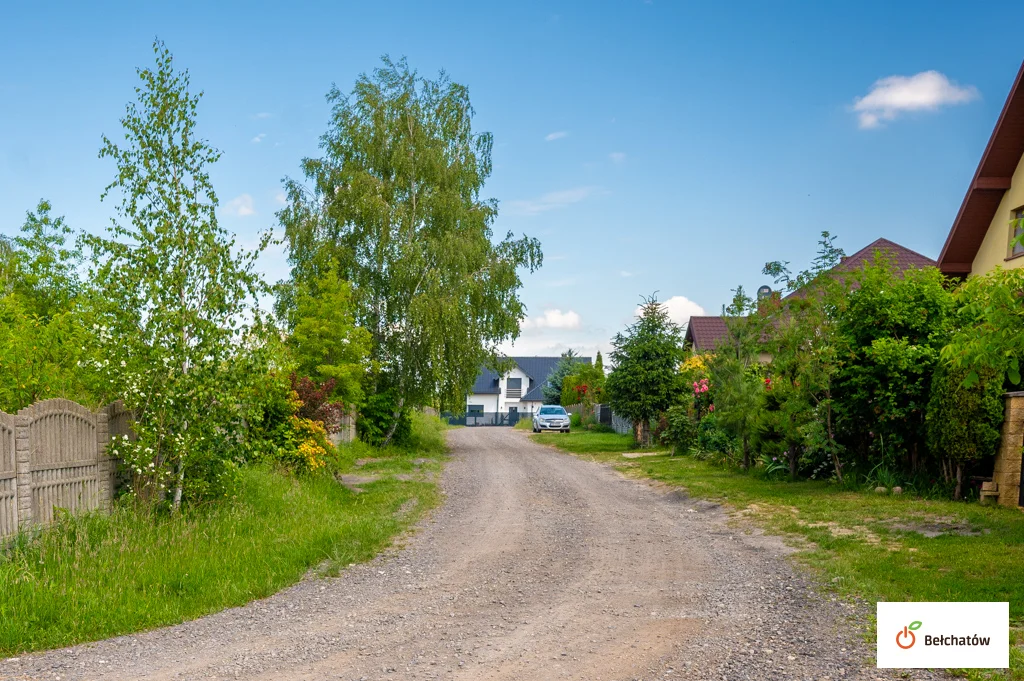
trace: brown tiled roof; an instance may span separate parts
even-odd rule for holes
[[[690,343],[696,353],[714,351],[720,342],[728,337],[729,332],[723,316],[691,316],[686,331],[685,340]]]
[[[851,271],[859,269],[865,264],[874,260],[877,253],[882,252],[893,258],[897,272],[901,273],[912,268],[936,267],[936,261],[884,238],[880,238],[853,254],[843,259],[837,269]]]
[[[1022,63],[954,222],[938,259],[939,267],[946,275],[965,276],[971,272],[973,262],[1006,190],[1010,188],[1011,179],[1024,151],[1024,64]]]

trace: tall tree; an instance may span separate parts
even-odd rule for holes
[[[683,358],[682,337],[680,327],[671,320],[665,307],[653,295],[644,301],[637,321],[614,337],[611,356],[614,368],[606,381],[605,388],[612,410],[634,422],[634,438],[639,446],[650,445],[650,422],[679,400],[682,390],[679,366]]]
[[[112,388],[136,414],[137,443],[115,443],[115,451],[154,489],[170,489],[172,507],[178,509],[186,492],[200,497],[214,489],[229,463],[237,416],[247,383],[256,373],[244,364],[254,349],[254,329],[259,328],[260,314],[255,299],[266,288],[252,266],[267,238],[255,252],[237,251],[233,238],[217,223],[217,200],[209,175],[209,168],[221,155],[197,134],[197,108],[201,95],[191,94],[188,71],[175,72],[171,52],[158,40],[154,44],[155,66],[138,70],[137,101],[129,103],[122,124],[125,139],[121,145],[104,136],[100,157],[113,159],[118,172],[102,196],[120,193],[121,201],[106,237],[89,237],[101,338],[109,359],[103,364]]]
[[[718,424],[741,443],[744,469],[749,469],[751,464],[750,441],[756,427],[758,415],[762,407],[763,389],[763,372],[759,359],[763,346],[763,335],[765,331],[765,317],[761,314],[755,301],[749,298],[741,286],[735,290],[733,299],[729,305],[723,307],[723,314],[729,333],[728,342],[721,344],[709,364],[711,381],[715,388],[715,410]]]
[[[334,88],[327,97],[333,108],[331,126],[322,139],[323,158],[303,160],[302,168],[310,188],[292,180],[285,181],[289,204],[279,215],[288,244],[293,284],[312,283],[331,270],[352,284],[357,320],[372,336],[371,356],[377,369],[370,388],[376,392],[394,391],[398,395],[385,441],[389,441],[406,407],[431,403],[443,409],[460,409],[482,363],[496,362],[498,344],[516,337],[525,310],[518,296],[521,267],[532,272],[543,263],[540,246],[536,239],[507,237],[495,243],[491,227],[497,212],[496,200],[480,198],[484,183],[491,172],[492,135],[472,130],[473,111],[466,86],[452,82],[443,72],[435,81],[417,76],[404,59],[395,62],[385,57],[381,67],[360,76],[349,96]]]

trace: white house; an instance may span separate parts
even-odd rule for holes
[[[543,404],[542,388],[547,382],[561,358],[557,357],[516,357],[508,358],[515,362],[515,366],[502,376],[486,368],[481,369],[472,391],[467,397],[467,415],[502,414],[516,413],[522,415],[534,412]],[[590,364],[591,358],[581,357],[575,361]]]

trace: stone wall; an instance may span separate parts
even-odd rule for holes
[[[1019,505],[1021,476],[1022,450],[1024,446],[1024,392],[1005,393],[1005,414],[999,451],[995,461],[992,483],[986,483],[987,491],[997,496],[999,505],[1015,507]]]

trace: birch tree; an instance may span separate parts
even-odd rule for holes
[[[180,507],[186,492],[198,498],[217,493],[231,466],[230,453],[245,385],[252,375],[260,316],[254,301],[265,287],[252,267],[267,238],[252,252],[241,251],[217,219],[218,200],[208,173],[221,154],[197,134],[197,109],[202,94],[191,94],[188,71],[175,71],[171,54],[161,41],[155,41],[155,66],[137,70],[136,101],[129,103],[122,121],[124,140],[119,143],[103,136],[100,157],[113,160],[117,173],[102,195],[103,200],[119,194],[120,202],[105,236],[86,237],[91,253],[94,303],[100,317],[96,328],[105,356],[101,368],[112,388],[136,414],[137,443],[114,442],[113,451],[132,468],[139,492],[163,498],[167,489],[173,510]]]
[[[285,184],[289,205],[279,214],[289,250],[293,284],[311,287],[330,270],[351,283],[357,322],[372,334],[370,394],[394,393],[391,423],[386,425],[384,443],[390,441],[405,408],[427,404],[454,410],[465,409],[465,397],[482,363],[496,363],[499,343],[516,338],[525,309],[518,295],[521,270],[533,271],[541,265],[542,255],[538,240],[509,234],[497,241],[491,229],[498,210],[497,201],[480,196],[491,170],[492,135],[475,131],[468,89],[442,74],[435,80],[419,77],[404,59],[396,62],[385,57],[380,67],[359,77],[350,95],[333,88],[327,98],[333,108],[330,126],[321,141],[324,157],[304,159],[302,168],[309,187],[290,179]]]

